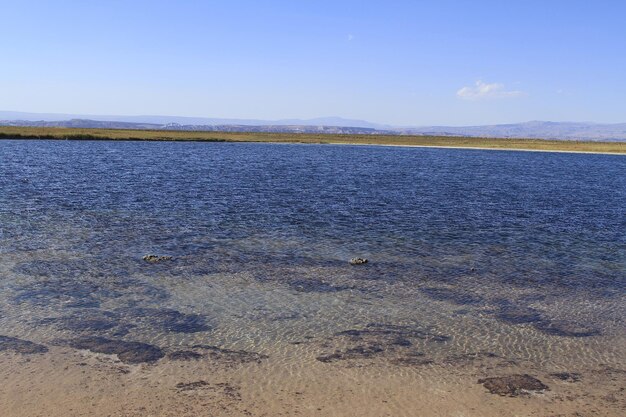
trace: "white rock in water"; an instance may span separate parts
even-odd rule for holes
[[[162,256],[154,255],[150,254],[152,255],[145,255],[142,259],[147,262],[152,263],[156,263],[164,261],[172,260],[172,256]]]

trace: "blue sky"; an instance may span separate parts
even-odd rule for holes
[[[0,110],[128,115],[146,114],[269,119],[338,116],[399,125],[456,125],[518,122],[532,120],[626,122],[626,1],[550,1],[321,1],[157,1],[13,1],[0,0]]]

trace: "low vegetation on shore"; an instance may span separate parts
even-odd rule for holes
[[[215,132],[152,130],[92,129],[23,127],[0,126],[0,139],[37,139],[60,140],[115,140],[138,141],[193,141],[216,142],[263,142],[286,143],[338,144],[416,146],[474,148],[549,151],[588,152],[626,154],[626,142],[599,142],[527,139],[486,138],[439,136],[371,135],[298,134],[288,133]]]

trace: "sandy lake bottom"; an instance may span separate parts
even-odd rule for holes
[[[0,143],[0,416],[622,416],[626,411],[626,232],[626,158],[614,156],[456,150],[250,144],[33,142],[4,141]],[[369,259],[367,264],[350,266],[349,259],[357,256]]]

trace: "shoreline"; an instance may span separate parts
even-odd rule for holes
[[[218,140],[196,139],[151,139],[129,138],[124,139],[106,138],[90,138],[80,139],[58,138],[23,137],[11,138],[6,138],[0,137],[0,141],[7,140],[30,141],[30,140],[51,141],[101,142],[174,142],[197,143],[217,143],[240,144],[261,144],[284,145],[313,145],[336,146],[356,146],[363,147],[367,146],[397,148],[457,149],[464,150],[525,152],[577,154],[603,155],[626,156],[626,148],[622,151],[586,151],[555,149],[542,149],[503,147],[471,146],[439,145],[386,144],[378,143],[325,142],[280,141],[242,140]]]
[[[577,416],[579,412],[618,417],[623,403],[619,400],[621,372],[610,367],[584,368],[578,373],[559,372],[554,368],[544,371],[522,365],[506,365],[501,359],[491,360],[479,359],[477,363],[442,365],[419,365],[407,370],[385,367],[380,364],[329,365],[320,363],[295,366],[295,373],[275,362],[230,365],[205,359],[189,361],[163,359],[157,363],[133,365],[122,363],[117,356],[54,347],[48,353],[36,355],[4,354],[2,358],[3,368],[0,372],[0,414],[14,417],[49,416],[115,416],[119,417],[212,415],[221,417],[274,415],[312,417],[323,415],[377,417],[383,415],[406,416],[410,415],[488,417],[511,415],[525,416],[550,415]],[[504,395],[489,391],[481,382],[483,377],[526,374],[538,376],[546,389]],[[495,366],[499,368],[496,372],[485,371],[484,366]]]
[[[565,150],[530,149],[518,148],[508,148],[486,147],[458,146],[421,145],[384,144],[363,144],[346,142],[344,143],[328,143],[328,145],[336,145],[367,146],[395,147],[406,148],[422,148],[445,149],[481,150],[490,151],[511,151],[532,152],[555,153],[578,154],[614,155],[619,156],[626,156],[626,153],[616,152],[587,151]]]
[[[329,134],[246,132],[179,131],[64,128],[40,128],[0,126],[0,140],[61,140],[84,141],[130,141],[153,142],[210,142],[243,143],[302,144],[333,145],[373,146],[416,148],[485,150],[543,152],[618,155],[626,155],[626,142],[606,142],[541,139],[488,138],[447,136],[349,135]]]

